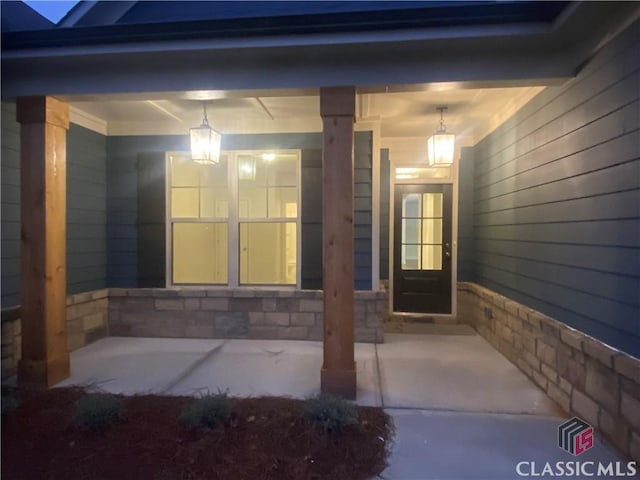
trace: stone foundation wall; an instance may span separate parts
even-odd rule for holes
[[[204,289],[183,287],[167,289],[110,289],[109,326],[111,336],[120,336],[202,338],[228,338],[318,340],[323,339],[322,320],[323,302],[322,291],[297,290],[233,289]],[[354,309],[355,337],[356,342],[382,343],[385,292],[357,291],[355,295]]]
[[[67,301],[67,330],[69,351],[73,351],[108,335],[108,289],[102,289],[68,296]],[[16,374],[18,362],[21,357],[21,321],[18,307],[2,311],[1,340],[1,351],[2,379]]]
[[[458,316],[460,321],[471,325],[500,352],[516,365],[567,412],[582,418],[593,426],[622,452],[636,461],[640,461],[640,361],[556,320],[473,283],[458,283]]]

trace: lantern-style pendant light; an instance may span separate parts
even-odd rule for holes
[[[430,166],[445,166],[453,164],[455,135],[454,134],[446,133],[446,128],[443,119],[443,112],[447,110],[446,106],[437,108],[441,115],[439,128],[428,140],[428,162]]]
[[[198,163],[214,165],[218,164],[220,159],[221,139],[221,135],[209,125],[207,117],[206,106],[206,102],[203,106],[204,110],[204,117],[202,123],[199,127],[190,128],[190,136],[192,160]]]

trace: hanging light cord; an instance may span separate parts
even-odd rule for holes
[[[205,102],[203,105],[204,116],[202,126],[209,126],[207,115],[206,104]]]
[[[446,128],[444,124],[443,115],[444,111],[447,110],[447,107],[438,107],[438,111],[439,110],[441,115],[440,122],[440,127],[439,132],[446,132]]]

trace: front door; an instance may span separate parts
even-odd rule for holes
[[[451,314],[451,304],[452,266],[451,262],[452,228],[452,185],[444,184],[431,184],[429,185],[396,185],[394,196],[394,263],[393,310],[397,312]]]

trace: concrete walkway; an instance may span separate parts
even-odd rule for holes
[[[555,404],[515,367],[468,327],[460,326],[454,333],[430,335],[386,334],[384,345],[356,344],[358,387],[358,404],[383,406],[394,419],[396,432],[389,466],[380,478],[396,480],[462,479],[487,479],[496,480],[520,478],[516,470],[517,462],[534,462],[540,472],[546,462],[575,461],[575,457],[557,448],[557,428],[563,419]],[[321,342],[283,341],[130,338],[110,337],[73,352],[71,377],[58,385],[93,385],[109,392],[129,394],[149,392],[166,394],[187,395],[221,390],[236,396],[281,395],[304,398],[318,392],[322,354]],[[622,461],[615,452],[596,439],[596,447],[578,457],[580,461]],[[531,471],[531,463],[520,465],[523,473]]]

